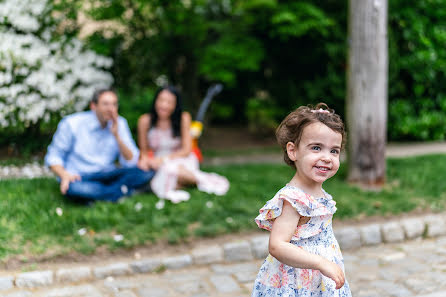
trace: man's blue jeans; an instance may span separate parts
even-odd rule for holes
[[[120,198],[124,196],[130,196],[135,189],[146,187],[155,174],[154,170],[144,171],[136,167],[131,168],[117,168],[111,171],[94,173],[81,176],[81,180],[70,183],[69,188],[66,194],[67,197],[74,200],[87,202],[89,201],[98,200],[115,202]]]

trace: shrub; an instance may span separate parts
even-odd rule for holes
[[[104,70],[111,66],[112,60],[85,49],[82,43],[77,39],[57,35],[57,28],[58,20],[51,14],[52,4],[46,0],[5,0],[0,3],[0,130],[19,133],[24,131],[28,127],[57,122],[52,119],[61,117],[66,114],[84,109],[87,105],[95,89],[110,86],[113,81],[112,76]]]

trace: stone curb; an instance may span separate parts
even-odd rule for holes
[[[16,288],[33,288],[49,286],[56,284],[76,283],[83,281],[95,279],[99,280],[119,276],[163,271],[167,269],[173,270],[198,265],[219,264],[249,261],[253,259],[264,259],[268,254],[268,243],[269,233],[262,235],[258,235],[251,238],[227,243],[222,246],[215,245],[199,246],[193,249],[189,253],[178,255],[173,255],[160,258],[155,257],[104,265],[88,266],[83,266],[50,270],[8,274],[0,273],[0,292]],[[334,232],[342,250],[352,249],[384,243],[395,243],[424,237],[429,238],[446,235],[446,212],[422,217],[400,219],[382,223],[373,223],[365,225],[334,228]]]

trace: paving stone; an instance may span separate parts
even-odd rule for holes
[[[251,283],[247,283],[243,284],[243,288],[246,290],[248,291],[246,292],[252,292],[252,291],[254,287],[254,282],[249,282]]]
[[[238,272],[234,273],[234,275],[236,278],[238,282],[244,283],[253,282],[256,278],[258,273],[256,272]]]
[[[14,281],[14,277],[10,276],[6,276],[4,277],[0,277],[0,291],[5,290],[7,290],[13,287],[14,286],[13,281]]]
[[[31,292],[27,291],[22,291],[20,292],[16,292],[5,295],[2,295],[2,297],[4,296],[5,297],[29,297],[33,296]]]
[[[140,297],[165,297],[172,296],[167,289],[163,288],[155,287],[144,287],[137,290]]]
[[[335,236],[340,246],[341,250],[345,250],[357,248],[361,247],[360,233],[358,228],[352,227],[345,227],[343,228],[338,228],[334,229]]]
[[[161,259],[153,258],[147,258],[149,259],[144,259],[130,263],[130,266],[133,271],[137,273],[145,273],[154,271],[162,265],[162,263]]]
[[[437,271],[430,274],[430,278],[429,279],[433,280],[442,286],[446,286],[446,274],[441,272],[439,272]]]
[[[101,279],[105,278],[109,276],[119,276],[131,274],[131,270],[129,264],[125,263],[117,263],[115,264],[108,265],[106,266],[98,267],[94,269],[94,276],[97,278]]]
[[[92,277],[91,268],[89,267],[77,267],[75,268],[63,268],[56,271],[56,277],[55,277],[57,282],[77,282],[90,279]]]
[[[253,259],[253,255],[251,249],[251,247],[248,241],[244,240],[245,241],[240,241],[228,243],[223,246],[225,260],[229,262],[248,261]]]
[[[352,295],[358,297],[383,297],[381,293],[379,293],[374,290],[367,289],[365,290],[360,290],[357,292],[353,292],[352,290]]]
[[[163,264],[166,268],[171,269],[177,269],[189,266],[192,264],[192,258],[190,255],[186,254],[185,255],[181,255],[172,257],[165,258],[163,261]]]
[[[238,284],[234,281],[234,279],[229,276],[225,275],[220,275],[216,276],[211,276],[210,279],[211,282],[215,287],[218,293],[230,293],[239,292],[240,288]]]
[[[376,267],[380,264],[379,263],[378,259],[374,258],[372,259],[362,259],[359,261],[359,265],[363,267],[365,266],[370,267]]]
[[[397,270],[401,270],[406,272],[410,275],[412,275],[429,271],[432,271],[432,265],[429,263],[417,261],[417,260],[412,258],[408,256],[399,263],[399,265],[394,267]]]
[[[413,293],[411,292],[406,288],[402,286],[396,286],[393,288],[388,292],[389,296],[394,297],[404,297],[413,296]]]
[[[439,236],[438,238],[437,236],[435,243],[438,245],[446,246],[446,236]]]
[[[103,297],[100,293],[94,286],[90,285],[81,285],[79,286],[70,286],[48,290],[48,291],[41,292],[36,296],[43,297]]]
[[[371,288],[380,289],[384,290],[382,291],[387,291],[395,285],[394,282],[385,280],[378,280],[375,282],[373,282]]]
[[[426,225],[423,219],[419,218],[413,218],[409,219],[405,219],[401,221],[401,225],[403,228],[405,235],[406,239],[413,239],[418,238],[422,236],[426,228]]]
[[[401,252],[397,252],[393,253],[384,255],[379,259],[384,263],[394,262],[396,261],[403,260],[407,258],[405,253]]]
[[[193,295],[189,296],[191,297],[209,297],[211,296],[207,293],[204,293],[203,292]]]
[[[53,272],[51,271],[36,271],[32,272],[28,272],[19,274],[16,278],[15,283],[17,287],[22,288],[31,288],[51,285],[53,282]]]
[[[389,243],[391,243],[400,242],[404,240],[404,233],[403,229],[399,223],[395,222],[390,222],[381,225],[381,230],[384,242]]]
[[[203,264],[207,264],[216,263],[223,261],[223,250],[220,246],[216,245],[212,245],[214,246],[204,246],[196,248],[191,252],[194,263],[199,265]]]
[[[424,295],[419,295],[415,297],[445,297],[446,295],[446,290],[442,290],[442,291],[430,294]]]
[[[399,279],[403,277],[404,277],[403,272],[397,272],[390,266],[391,267],[381,268],[381,269],[378,273],[379,278],[387,281],[391,281],[395,282]]]
[[[406,287],[407,287],[414,292],[418,294],[422,294],[431,293],[435,291],[437,286],[434,282],[430,281],[426,281],[425,279],[414,278],[410,278],[406,280],[405,279],[404,283]]]
[[[413,296],[413,294],[406,288],[404,286],[394,282],[390,281],[379,281],[381,280],[374,282],[373,286],[380,289],[388,295],[388,296],[393,297],[404,297]]]
[[[194,282],[176,283],[174,287],[174,288],[176,292],[182,293],[182,295],[187,294],[193,294],[208,291],[210,290],[209,285],[208,285],[203,281],[192,281]]]
[[[117,292],[115,293],[115,297],[137,297],[134,293],[128,290],[124,291]]]
[[[434,216],[426,217],[425,221],[427,230],[426,235],[429,237],[434,237],[446,234],[446,222],[443,216],[437,215]]]
[[[112,277],[108,277],[110,278],[105,279],[104,283],[103,283],[106,288],[113,292],[117,292],[122,290],[126,290],[139,287],[142,284],[136,280],[133,280],[127,277],[125,278],[116,279]],[[145,279],[143,284],[147,286],[148,282],[149,284],[151,280]]]
[[[347,253],[346,253],[344,254],[343,255],[344,261],[345,263],[352,262],[356,262],[361,258],[355,255],[351,255]],[[365,257],[360,257],[363,258]]]
[[[380,226],[379,224],[369,224],[371,225],[364,226],[359,228],[360,232],[361,241],[362,245],[375,245],[381,243],[382,241]]]
[[[251,239],[250,240],[251,247],[253,254],[254,257],[258,259],[264,259],[268,256],[269,252],[269,235],[264,235],[260,236],[257,236]]]
[[[253,262],[237,264],[221,264],[211,265],[211,270],[216,273],[219,274],[230,274],[239,272],[243,273],[258,272],[260,268],[262,262],[258,261],[253,263]]]
[[[360,274],[354,277],[356,277],[358,281],[364,281],[368,282],[375,281],[378,279],[379,273],[378,271],[367,271],[369,272],[358,273]],[[348,275],[352,276],[354,274],[350,273]]]

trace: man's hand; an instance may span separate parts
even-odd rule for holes
[[[81,179],[81,177],[77,174],[71,174],[67,172],[67,173],[62,176],[61,175],[60,190],[64,196],[69,188],[70,183],[76,181],[80,181]]]
[[[139,168],[146,171],[151,169],[156,170],[158,170],[164,162],[162,158],[154,158],[144,157],[140,157],[140,158],[137,165]]]
[[[117,138],[118,138],[118,115],[117,111],[114,111],[112,115],[112,125],[110,129],[111,133]]]
[[[143,170],[147,171],[151,169],[151,158],[145,156],[141,156],[139,160],[138,161],[137,166],[142,170]]]

